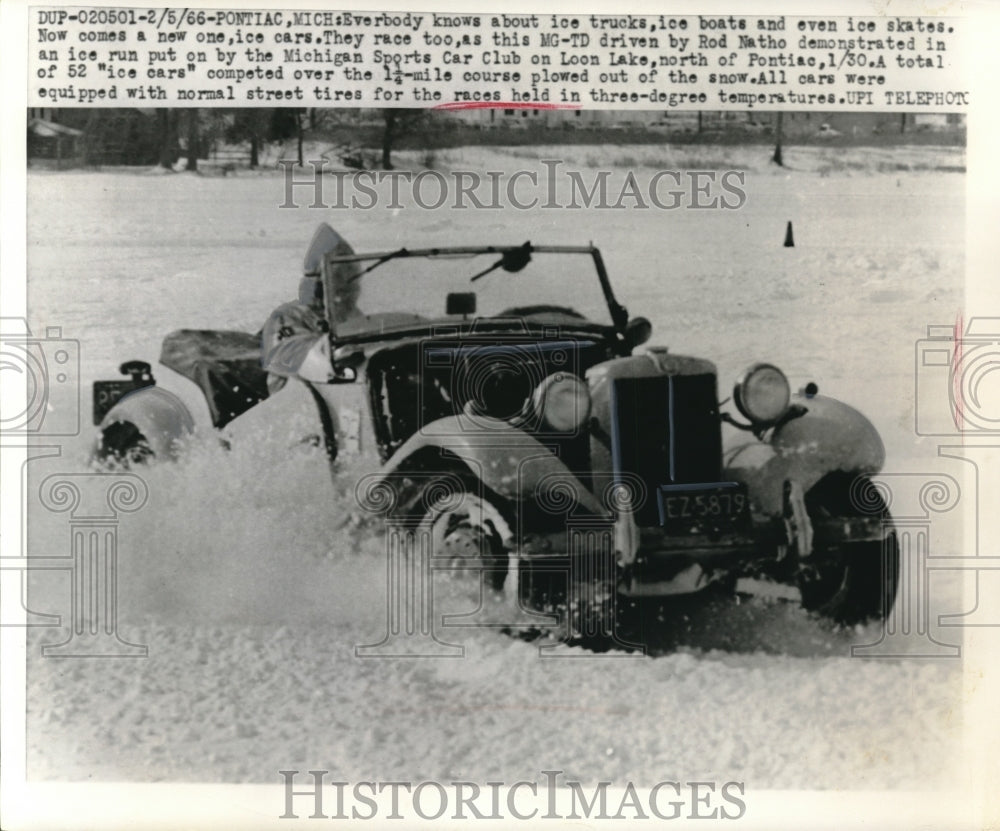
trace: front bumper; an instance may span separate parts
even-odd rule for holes
[[[570,526],[563,530],[525,535],[518,546],[518,555],[525,570],[536,575],[546,575],[546,584],[550,586],[554,575],[566,575],[561,581],[568,585],[578,580],[614,579],[619,594],[626,596],[667,596],[693,593],[726,578],[755,574],[781,566],[794,543],[794,532],[784,518],[755,518],[746,530],[726,533],[674,535],[659,527],[636,527],[628,515],[620,515],[617,521],[594,519],[589,523]],[[798,559],[822,558],[825,553],[846,544],[880,541],[888,531],[879,517],[816,518],[811,529],[817,546]]]
[[[567,584],[601,575],[614,580],[619,594],[630,596],[647,596],[685,594],[697,591],[746,564],[766,551],[774,552],[785,537],[782,523],[771,523],[755,531],[717,535],[693,534],[681,537],[668,535],[660,527],[636,529],[624,534],[618,524],[596,522],[585,530],[569,528],[561,532],[526,535],[517,549],[523,568],[537,577],[544,574],[547,584],[551,584],[553,575],[564,574]],[[622,539],[637,543],[633,551],[623,550]]]

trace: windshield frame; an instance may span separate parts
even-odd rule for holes
[[[334,265],[371,263],[350,279],[351,283],[363,279],[384,263],[401,258],[418,258],[433,259],[455,257],[470,257],[493,254],[505,257],[520,253],[589,255],[593,261],[602,293],[613,324],[611,328],[582,318],[579,323],[580,331],[592,333],[611,329],[623,336],[628,319],[627,310],[616,299],[599,249],[594,246],[533,245],[529,242],[521,245],[451,246],[414,249],[404,247],[393,250],[352,254],[329,255],[325,257],[322,271],[324,287],[323,296],[325,314],[329,327],[331,340],[336,343],[397,337],[419,332],[428,328],[428,321],[382,327],[382,334],[376,335],[370,332],[338,336],[337,329],[339,325],[333,318],[333,311],[326,299],[335,295],[328,276]],[[490,318],[477,318],[477,330]]]

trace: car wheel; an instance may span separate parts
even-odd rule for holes
[[[872,619],[885,620],[892,608],[898,588],[899,562],[898,546],[895,534],[890,533],[884,543],[874,542],[848,544],[834,554],[828,554],[817,562],[801,566],[798,581],[803,607],[843,624],[859,623]]]
[[[94,457],[98,463],[106,467],[118,467],[126,470],[138,465],[147,464],[155,460],[155,454],[147,439],[133,423],[124,421],[117,421],[110,424],[102,430]]]
[[[430,536],[435,568],[450,570],[460,577],[482,577],[486,585],[494,591],[502,591],[508,572],[508,554],[504,541],[507,530],[507,523],[497,504],[467,477],[447,476],[432,481],[420,488],[412,503],[411,516],[418,520],[418,527]]]
[[[896,533],[886,506],[881,496],[868,480],[857,480],[849,488],[840,476],[834,490],[825,482],[806,497],[807,509],[815,529],[813,551],[806,557],[800,557],[797,580],[804,608],[843,624],[854,624],[873,619],[884,620],[890,613],[897,593],[899,580],[899,548]],[[882,539],[853,542],[835,539],[840,529],[858,522],[877,523],[882,530]]]
[[[519,592],[522,605],[526,608],[555,616],[557,622],[546,630],[546,634],[569,644],[582,646],[593,651],[602,652],[612,649],[631,649],[639,646],[620,634],[629,629],[626,619],[631,610],[627,601],[616,593],[616,566],[611,556],[592,560],[585,567],[581,562],[571,566],[570,558],[533,560],[522,560],[519,565]]]

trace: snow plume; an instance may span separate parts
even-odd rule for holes
[[[141,471],[150,489],[150,505],[123,529],[122,608],[150,615],[162,622],[205,624],[225,622],[253,625],[330,621],[331,617],[364,617],[381,590],[381,547],[377,535],[357,533],[356,525],[363,520],[347,476],[339,487],[332,485],[323,449],[307,444],[290,444],[290,434],[284,424],[228,451],[211,436],[198,441],[178,465],[156,465]]]

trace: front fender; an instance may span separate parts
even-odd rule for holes
[[[792,404],[807,408],[806,414],[789,421],[775,430],[767,442],[749,442],[729,449],[725,456],[725,471],[728,478],[745,483],[758,510],[768,515],[779,515],[783,508],[785,482],[796,482],[804,494],[829,473],[837,471],[854,474],[870,474],[880,471],[885,459],[884,446],[878,432],[868,419],[855,409],[835,399],[819,395],[809,398],[798,394],[792,396]]]
[[[396,450],[383,469],[383,479],[440,462],[443,453],[458,458],[490,489],[508,499],[517,500],[531,499],[564,504],[567,486],[571,491],[576,504],[590,512],[601,515],[608,513],[576,475],[559,460],[552,451],[532,436],[502,420],[478,416],[473,422],[461,416],[449,416],[427,424]]]
[[[174,394],[158,386],[148,386],[130,393],[117,402],[105,416],[99,426],[98,445],[94,452],[98,455],[105,429],[116,423],[132,423],[146,440],[157,458],[175,460],[178,455],[179,442],[194,431],[194,421],[185,404]]]

